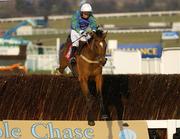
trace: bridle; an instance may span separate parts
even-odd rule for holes
[[[90,64],[100,64],[98,65],[102,67],[103,66],[104,66],[107,60],[108,59],[104,57],[106,56],[101,56],[96,54],[96,55],[95,59],[97,60],[92,60],[86,57],[85,55],[81,54],[80,57],[85,61]],[[94,43],[95,43],[95,39],[93,39],[92,42],[91,47],[88,41],[86,42],[89,48],[93,51]],[[102,46],[97,46],[100,47],[104,47]]]

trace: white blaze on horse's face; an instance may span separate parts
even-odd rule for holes
[[[103,49],[103,42],[100,42],[99,44]]]

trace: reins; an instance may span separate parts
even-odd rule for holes
[[[81,36],[77,39],[75,41],[71,42],[71,45],[82,38],[83,37],[86,35],[83,35]]]
[[[90,64],[99,64],[100,62],[100,60],[93,60],[89,59],[85,56],[82,54],[79,56],[85,61]],[[94,39],[91,46],[90,45],[88,41],[86,42],[89,48],[92,49],[92,48],[94,44]],[[99,56],[95,57],[98,58],[98,57]]]
[[[80,54],[80,56],[82,59],[88,63],[93,64],[99,64],[101,62],[98,60],[93,60],[89,59],[85,56],[82,54]],[[83,37],[86,35],[83,35],[81,36],[77,39],[75,41],[71,42],[71,45],[77,41],[78,41]],[[88,41],[86,41],[86,42],[90,49],[91,49],[91,48]],[[94,40],[93,43],[94,45]],[[93,47],[93,46],[92,45],[92,47]]]

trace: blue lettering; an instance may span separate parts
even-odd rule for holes
[[[11,132],[11,134],[14,138],[18,138],[22,135],[19,133],[21,133],[21,129],[19,128],[13,128]]]
[[[67,128],[63,130],[64,139],[73,139],[73,134],[71,129],[69,128]]]
[[[40,137],[39,134],[37,134],[36,130],[37,126],[41,126],[40,125],[46,128],[47,128],[47,126],[43,124],[37,123],[39,124],[33,124],[31,130],[33,136],[38,139],[48,139],[48,135],[47,134],[43,137]]]
[[[94,130],[91,128],[87,128],[86,130],[85,128],[84,135],[87,139],[92,139],[94,136],[93,132],[94,134]]]
[[[74,131],[76,135],[75,134],[75,138],[79,138],[77,139],[83,138],[83,136],[82,129],[78,128],[77,127]]]
[[[53,128],[53,127],[52,123],[48,123],[48,126],[50,135],[50,139],[55,139],[53,138],[61,139],[60,129],[56,128]],[[56,132],[57,137],[54,136],[54,129]]]
[[[3,132],[1,128],[0,131],[0,137],[3,137]]]
[[[10,138],[9,130],[9,126],[7,122],[3,122],[5,131],[5,138]]]

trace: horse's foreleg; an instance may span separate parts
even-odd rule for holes
[[[80,83],[83,94],[85,96],[86,100],[86,105],[88,112],[88,118],[87,116],[88,121],[88,125],[93,126],[95,125],[93,113],[92,109],[93,101],[93,97],[89,92],[88,85],[88,81],[86,79],[80,78]]]
[[[93,126],[95,125],[94,118],[94,116],[92,108],[94,100],[92,95],[91,94],[87,94],[89,95],[86,97],[87,106],[88,110],[88,118],[87,116],[88,121],[88,125]]]
[[[98,94],[98,98],[100,106],[101,118],[105,120],[106,119],[108,119],[108,116],[104,106],[104,102],[102,94],[102,84],[103,80],[102,75],[99,75],[95,77],[96,87],[96,88]]]

